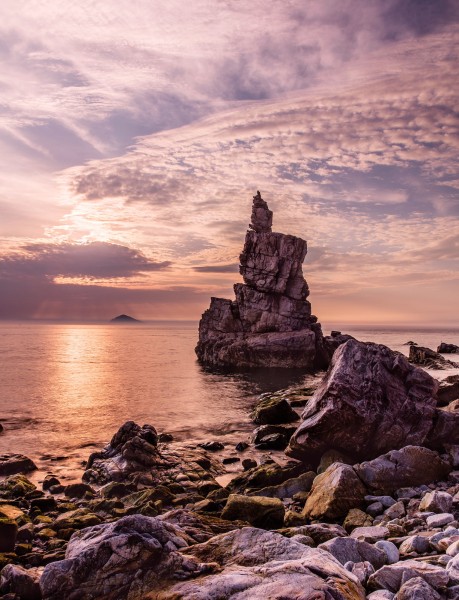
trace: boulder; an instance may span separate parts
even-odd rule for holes
[[[400,448],[409,444],[422,445],[433,427],[436,409],[436,394],[439,383],[423,370],[412,366],[403,355],[394,352],[385,346],[372,343],[349,340],[336,350],[328,372],[302,414],[302,422],[292,437],[286,451],[289,456],[311,462],[314,458],[316,465],[324,452],[332,448],[359,460],[373,458],[389,450]]]
[[[427,368],[437,370],[442,370],[446,369],[457,368],[459,364],[446,359],[440,354],[428,348],[419,346],[410,346],[409,361],[414,364]]]
[[[452,507],[453,499],[452,495],[446,492],[439,490],[433,490],[433,491],[426,493],[422,499],[419,506],[419,510],[427,512],[443,513],[450,512]]]
[[[178,549],[187,546],[187,541],[180,529],[173,525],[157,519],[140,515],[131,515],[123,518],[116,522],[90,527],[73,535],[67,547],[65,560],[53,562],[47,565],[40,580],[40,586],[44,600],[60,600],[65,597],[70,599],[89,600],[103,596],[104,600],[121,600],[129,597],[140,598],[145,590],[163,589],[165,582],[171,579],[179,579],[197,575],[204,570],[197,562],[178,553]]]
[[[425,580],[420,577],[415,577],[410,579],[403,584],[393,600],[442,600],[440,594],[428,584]]]
[[[103,450],[90,455],[83,477],[84,482],[103,485],[113,481],[136,486],[140,484],[148,486],[169,485],[181,480],[198,481],[207,481],[215,484],[214,475],[222,474],[224,470],[223,466],[202,449],[178,448],[173,448],[169,445],[157,446],[158,438],[155,428],[151,425],[140,426],[132,421],[125,422]]]
[[[355,576],[350,573],[330,554],[322,550],[308,547],[295,540],[286,538],[274,532],[268,532],[250,528],[244,528],[213,538],[204,544],[189,547],[185,552],[205,564],[217,564],[219,572],[175,585],[158,596],[158,600],[169,598],[187,600],[208,598],[254,600],[289,598],[301,600],[312,598],[334,598],[342,600],[364,600],[365,596],[363,588]]]
[[[338,463],[334,463],[323,473],[317,476],[314,480],[310,494],[306,502],[303,512],[304,516],[313,519],[319,519],[324,518],[333,519],[345,516],[351,508],[357,508],[363,503],[363,499],[367,492],[361,481],[351,466]]]
[[[332,331],[330,336],[324,336],[323,341],[323,346],[330,362],[335,351],[338,347],[346,342],[351,339],[356,339],[352,336],[347,334],[343,334],[339,331]]]
[[[1,573],[0,588],[0,594],[6,594],[11,593],[15,594],[22,600],[40,600],[42,599],[39,583],[39,579],[43,569],[37,568],[26,569],[19,565],[8,564],[4,567]]]
[[[319,548],[331,553],[340,563],[344,565],[348,562],[358,563],[368,561],[377,570],[386,563],[386,555],[384,551],[367,542],[348,537],[339,537],[321,544]]]
[[[457,584],[455,585],[459,584],[459,554],[458,554],[450,560],[446,568],[447,572],[452,583]]]
[[[199,326],[199,340],[195,351],[201,363],[219,367],[279,367],[302,368],[311,370],[328,366],[328,357],[323,345],[323,337],[320,325],[311,313],[311,306],[307,299],[309,290],[302,272],[302,264],[307,252],[307,243],[300,238],[271,231],[272,213],[258,192],[253,198],[252,221],[246,235],[244,247],[240,257],[240,271],[245,283],[234,285],[236,301],[219,298],[211,298],[210,308],[203,313]]]
[[[247,496],[232,494],[228,498],[227,502],[221,516],[224,519],[245,521],[257,527],[268,529],[274,529],[283,526],[285,510],[284,506],[279,498],[271,498],[263,496]]]
[[[251,493],[253,491],[281,484],[290,479],[295,478],[309,470],[306,465],[295,461],[283,466],[273,461],[270,461],[258,466],[255,466],[231,480],[226,488],[231,492]]]
[[[6,477],[6,479],[0,482],[0,498],[11,499],[24,497],[27,494],[36,490],[36,486],[31,482],[23,474],[17,474]]]
[[[445,478],[451,470],[449,462],[443,460],[437,452],[418,446],[407,446],[399,450],[394,450],[371,461],[364,462],[354,466],[356,473],[368,489],[375,493],[390,494],[399,488],[431,483]]]
[[[250,495],[253,495],[277,498],[293,498],[293,496],[299,492],[309,492],[312,486],[313,481],[316,477],[316,473],[312,471],[305,472],[297,477],[289,479],[282,483],[274,486],[268,486],[250,493]]]
[[[23,455],[19,454],[2,454],[0,457],[0,476],[13,475],[19,473],[27,473],[37,469],[37,468],[33,461],[29,458]]]
[[[409,579],[420,577],[435,589],[442,589],[447,586],[449,579],[447,571],[442,567],[423,562],[417,561],[413,559],[410,559],[389,565],[385,565],[378,570],[369,578],[368,585],[369,589],[383,588],[395,593],[400,589],[401,585]]]

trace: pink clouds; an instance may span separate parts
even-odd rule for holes
[[[437,284],[439,292],[457,284],[458,185],[459,121],[457,110],[459,11],[454,1],[440,0],[436,4],[411,0],[380,2],[327,0],[312,3],[294,2],[248,3],[163,0],[46,3],[26,1],[2,10],[0,147],[8,163],[0,182],[4,260],[12,280],[33,265],[45,277],[84,277],[107,281],[123,277],[125,287],[141,286],[164,293],[179,286],[193,294],[229,294],[250,211],[250,196],[259,188],[275,212],[275,228],[308,238],[311,250],[305,265],[319,317],[321,303],[341,318],[339,297],[370,289],[390,290],[392,304],[408,290],[416,303],[422,286]],[[197,317],[200,311],[194,300],[188,315]],[[392,283],[407,283],[402,295]],[[457,316],[445,302],[445,315]],[[26,243],[30,254],[18,258]],[[145,308],[157,316],[157,305]]]

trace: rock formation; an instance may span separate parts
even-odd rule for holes
[[[240,271],[245,284],[235,284],[236,301],[212,297],[210,307],[203,314],[199,327],[199,339],[196,351],[199,360],[205,364],[218,367],[298,367],[310,370],[327,367],[328,361],[327,354],[324,350],[322,331],[316,317],[311,314],[311,306],[307,299],[309,290],[302,272],[302,264],[307,252],[307,242],[295,236],[272,232],[272,213],[258,191],[253,200],[251,220],[240,259]]]
[[[459,418],[453,413],[436,408],[438,383],[425,371],[410,364],[404,356],[391,350],[385,346],[351,339],[335,351],[329,370],[303,412],[303,421],[290,440],[286,453],[315,467],[325,451],[333,449],[351,456],[356,460],[368,460],[384,453],[410,444],[441,448],[444,443],[457,443]]]

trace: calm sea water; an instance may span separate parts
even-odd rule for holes
[[[225,374],[206,371],[196,362],[194,348],[197,338],[197,324],[189,322],[160,322],[131,325],[113,324],[58,324],[30,323],[0,323],[0,421],[5,429],[0,435],[0,452],[19,452],[31,457],[40,468],[37,478],[47,471],[72,479],[81,475],[81,463],[93,450],[106,444],[121,424],[128,420],[153,424],[158,430],[172,433],[177,441],[194,443],[217,438],[224,442],[235,443],[248,437],[252,429],[248,414],[258,394],[307,381],[310,377],[300,372],[259,371],[243,374]],[[342,329],[364,341],[375,341],[407,354],[408,348],[404,343],[409,340],[434,348],[442,341],[459,344],[459,330]],[[441,378],[459,370],[435,372]],[[451,355],[452,360],[459,361],[459,356]]]

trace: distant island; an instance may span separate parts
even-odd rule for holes
[[[131,323],[135,322],[136,323],[140,323],[141,321],[130,316],[125,314],[121,314],[116,317],[111,319],[110,322],[127,322]]]

